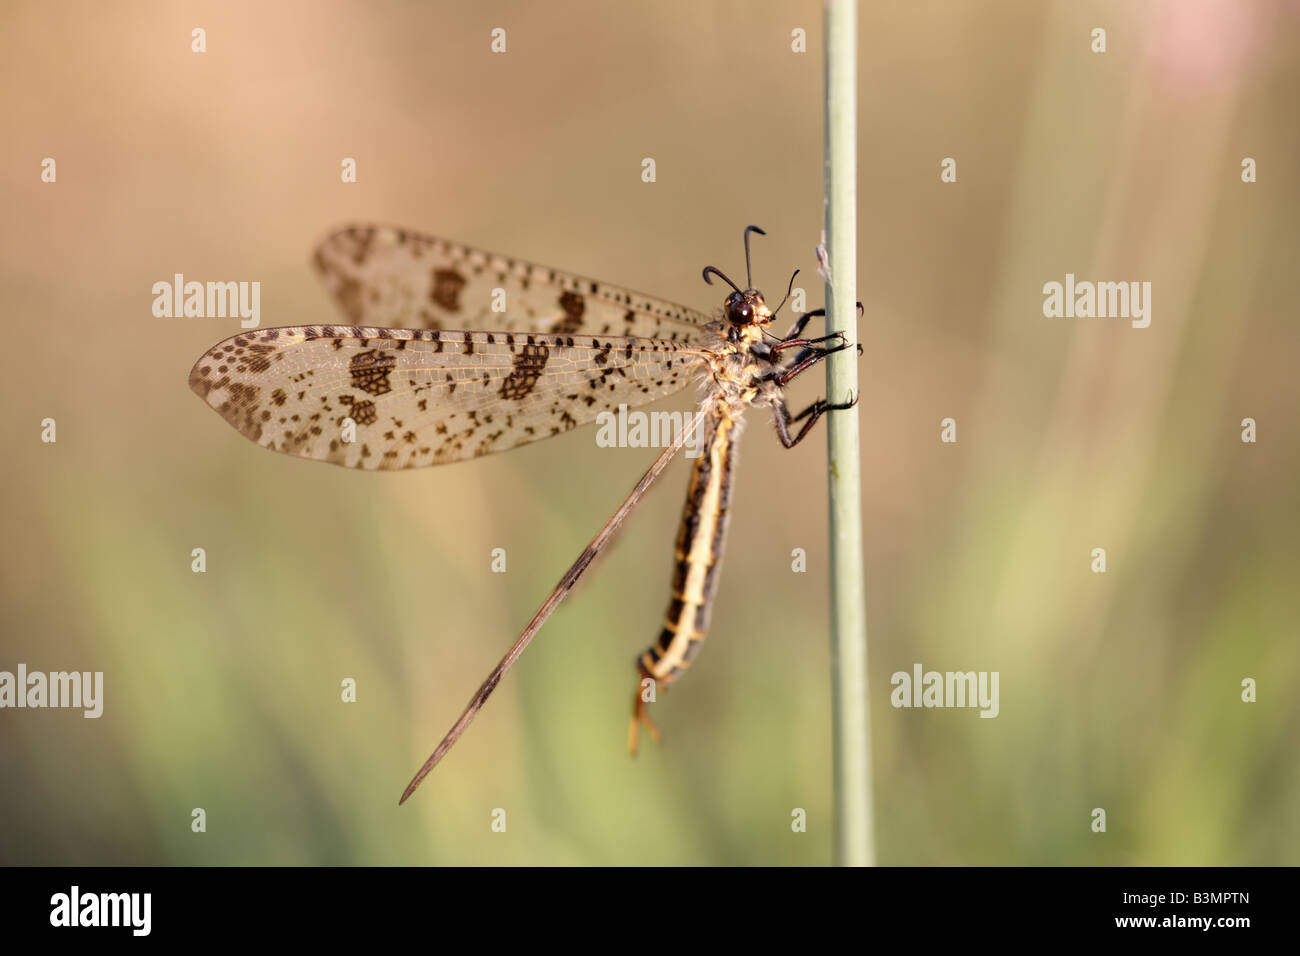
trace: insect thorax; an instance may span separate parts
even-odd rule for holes
[[[726,320],[711,324],[707,346],[714,354],[708,361],[710,371],[703,384],[706,403],[712,406],[712,411],[731,419],[739,419],[747,407],[769,405],[780,393],[780,388],[770,381],[771,361],[762,342],[762,329],[756,326],[744,328],[740,341],[732,341],[732,333]]]

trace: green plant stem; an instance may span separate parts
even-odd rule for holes
[[[856,409],[828,414],[832,669],[833,779],[835,826],[835,863],[842,865],[873,865],[874,857],[864,566],[863,562],[858,413]],[[827,333],[842,332],[850,346],[826,360],[829,401],[842,403],[858,395],[856,340],[856,214],[857,0],[825,0],[826,247],[830,257],[826,291]]]

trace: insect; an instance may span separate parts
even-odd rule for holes
[[[857,398],[836,405],[822,398],[795,415],[787,407],[782,390],[796,376],[847,345],[842,333],[804,339],[803,329],[822,309],[800,315],[781,339],[768,331],[792,288],[773,311],[751,282],[750,235],[764,231],[753,225],[744,230],[747,286],[743,289],[714,266],[703,269],[706,284],[721,278],[731,289],[714,317],[643,294],[414,232],[382,226],[353,226],[332,234],[317,247],[314,264],[353,325],[295,326],[244,332],[214,345],[193,365],[190,387],[240,433],[272,450],[352,468],[393,470],[462,461],[567,432],[619,407],[647,404],[699,382],[702,396],[691,427],[704,430],[703,450],[694,465],[676,543],[672,594],[665,622],[656,642],[636,659],[639,680],[629,727],[629,750],[635,753],[641,728],[661,738],[646,709],[646,680],[665,690],[688,668],[707,632],[728,523],[736,450],[743,413],[749,406],[772,407],[777,436],[787,449],[796,446],[827,411],[852,408]],[[568,594],[684,443],[691,431],[682,429],[556,586],[401,795],[403,803],[452,747],[559,603]],[[493,311],[503,296],[506,312]]]

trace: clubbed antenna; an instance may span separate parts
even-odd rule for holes
[[[744,240],[746,263],[747,288],[753,289],[752,276],[750,262],[750,251],[749,238],[751,232],[755,232],[761,235],[766,235],[765,231],[759,227],[754,225],[748,225],[744,232]]]
[[[714,266],[709,266],[704,268],[703,273],[703,277],[706,284],[712,284],[710,277],[711,273],[721,278],[737,292],[742,292],[731,279]]]

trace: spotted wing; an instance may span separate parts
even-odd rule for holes
[[[323,240],[315,251],[314,263],[349,320],[356,325],[435,329],[492,329],[560,335],[629,336],[683,342],[696,341],[709,316],[651,296],[442,239],[388,226],[358,225],[342,229]]]
[[[234,427],[259,445],[297,456],[362,469],[405,469],[468,459],[555,435],[594,420],[601,411],[645,404],[678,391],[694,381],[707,352],[670,341],[630,337],[573,336],[321,326],[271,328],[235,336],[215,345],[199,359],[190,373],[190,387]]]

